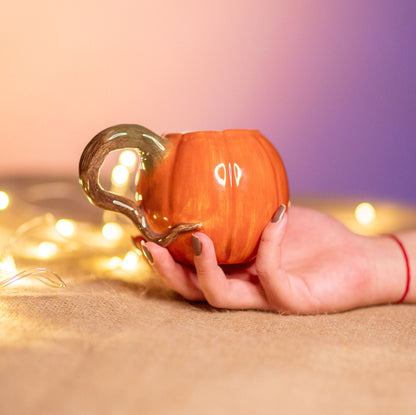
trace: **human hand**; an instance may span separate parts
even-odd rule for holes
[[[217,264],[213,243],[208,236],[200,232],[194,234],[193,238],[195,254],[194,258],[195,268],[176,263],[167,249],[150,242],[145,244],[143,249],[154,269],[169,286],[188,300],[197,301],[206,301],[214,307],[233,309],[259,309],[290,313],[308,314],[341,311],[358,307],[397,301],[402,291],[404,282],[397,283],[391,275],[402,273],[397,264],[401,262],[400,253],[392,240],[386,237],[366,237],[355,234],[335,219],[320,212],[292,205],[286,214],[283,204],[275,215],[279,220],[270,222],[263,231],[256,259],[248,264],[221,266]]]

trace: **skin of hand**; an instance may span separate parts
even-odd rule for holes
[[[190,301],[206,301],[214,307],[232,309],[254,309],[269,310],[289,314],[309,314],[338,312],[359,307],[395,302],[400,298],[405,286],[405,279],[401,254],[394,241],[387,237],[368,237],[355,234],[335,219],[318,211],[292,205],[288,210],[282,205],[276,222],[271,221],[263,231],[255,260],[247,264],[219,266],[216,260],[215,249],[209,237],[200,231],[192,236],[197,255],[193,256],[195,267],[186,266],[176,262],[167,249],[150,242],[143,244],[143,251],[153,268],[169,287]]]

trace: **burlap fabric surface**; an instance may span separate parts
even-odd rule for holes
[[[165,288],[155,276],[136,281],[85,271],[82,263],[72,260],[61,263],[60,273],[68,283],[65,289],[13,287],[0,291],[0,414],[247,414],[270,413],[296,414],[300,413],[335,414],[416,414],[416,307],[409,305],[394,305],[374,307],[332,315],[306,316],[286,316],[262,311],[220,311],[203,304],[189,303]]]

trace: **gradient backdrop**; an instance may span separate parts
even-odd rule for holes
[[[88,140],[104,127],[123,122],[139,123],[159,133],[187,130],[238,128],[257,128],[279,149],[287,167],[292,193],[359,196],[370,200],[374,197],[416,202],[416,0],[286,0],[175,0],[138,0],[0,1],[0,42],[1,47],[0,84],[1,128],[0,175],[39,173],[77,175],[78,158]]]

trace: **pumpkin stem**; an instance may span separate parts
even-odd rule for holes
[[[170,152],[170,142],[142,126],[131,124],[120,124],[106,129],[97,134],[88,144],[82,154],[79,165],[79,181],[90,202],[101,208],[121,213],[127,216],[135,225],[147,240],[157,243],[162,246],[167,246],[177,238],[180,234],[200,230],[201,224],[180,223],[174,226],[165,233],[158,233],[151,229],[146,219],[143,207],[125,197],[103,189],[99,181],[99,171],[105,159],[110,152],[125,148],[136,148],[140,154],[141,162],[147,171],[152,171],[161,160]]]

